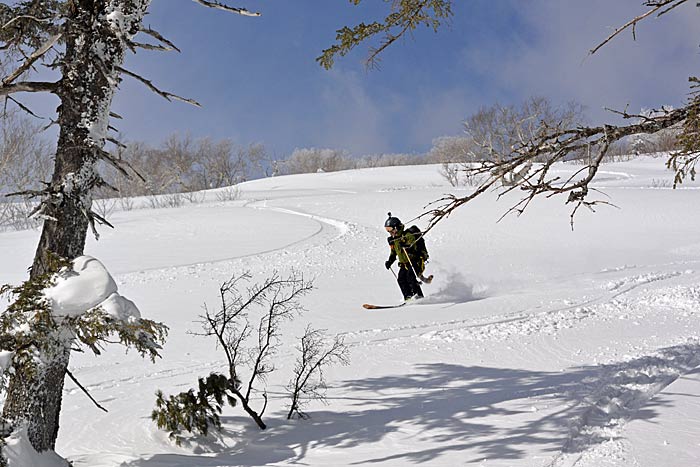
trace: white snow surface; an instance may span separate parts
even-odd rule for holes
[[[57,452],[79,467],[291,466],[420,465],[440,466],[589,467],[695,467],[700,465],[700,271],[700,185],[691,182],[674,191],[662,156],[604,165],[596,185],[599,197],[616,205],[578,211],[573,232],[568,221],[572,207],[559,198],[536,200],[523,216],[498,218],[519,199],[517,191],[500,198],[491,192],[455,212],[426,236],[434,282],[424,286],[426,300],[394,310],[363,310],[361,303],[391,304],[402,300],[394,276],[383,267],[388,251],[383,223],[389,210],[409,225],[427,204],[447,193],[468,194],[468,188],[452,188],[440,177],[437,166],[383,168],[271,178],[243,183],[237,201],[220,202],[212,190],[204,203],[173,209],[115,212],[110,219],[117,229],[103,231],[99,242],[90,239],[85,252],[106,264],[121,292],[133,299],[145,316],[171,326],[162,357],[154,364],[114,345],[99,356],[73,354],[70,369],[108,413],[98,410],[71,380],[66,381]],[[269,428],[261,432],[238,406],[223,410],[223,432],[177,446],[149,420],[157,388],[171,395],[197,386],[197,377],[227,368],[223,355],[213,342],[187,331],[198,331],[202,306],[216,307],[220,283],[247,270],[259,281],[275,268],[284,273],[294,268],[315,279],[315,290],[302,301],[308,312],[284,328],[284,347],[267,382],[270,400],[264,416]],[[328,368],[328,405],[317,402],[306,407],[311,419],[287,421],[284,388],[295,362],[294,346],[308,323],[342,336],[351,348],[351,365]],[[0,233],[0,283],[23,281],[37,241],[37,231]],[[555,169],[564,177],[581,166],[560,163]],[[115,291],[107,280],[99,297]]]
[[[73,268],[58,273],[55,285],[45,290],[44,295],[50,305],[54,315],[67,317],[80,315],[99,306],[105,313],[125,322],[131,317],[140,318],[140,312],[134,303],[117,293],[117,284],[109,272],[100,261],[90,256],[84,255],[73,260]]]
[[[3,453],[8,461],[8,467],[66,467],[66,462],[58,455],[52,451],[37,453],[29,441],[26,426],[22,426],[8,437],[6,446],[3,447]]]

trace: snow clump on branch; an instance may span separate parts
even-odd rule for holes
[[[88,311],[99,307],[107,314],[116,319],[123,321],[135,320],[141,317],[140,312],[134,303],[119,294],[117,286],[113,278],[103,264],[98,260],[89,256],[81,256],[73,260],[73,270],[65,268],[56,274],[56,284],[44,290],[44,296],[48,301],[55,317],[73,317],[81,315]]]

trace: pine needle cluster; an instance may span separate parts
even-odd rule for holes
[[[157,391],[156,407],[151,414],[152,419],[160,429],[167,430],[171,439],[180,447],[184,439],[183,433],[186,432],[199,434],[205,436],[209,433],[210,426],[221,429],[220,415],[226,403],[233,407],[238,402],[229,391],[238,386],[237,382],[221,374],[212,373],[206,378],[199,378],[197,393],[193,389],[165,398],[162,391]]]

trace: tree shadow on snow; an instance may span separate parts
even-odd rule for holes
[[[666,348],[651,356],[608,365],[576,367],[564,372],[549,372],[436,363],[418,365],[411,374],[348,381],[330,391],[330,410],[312,412],[310,420],[299,421],[273,420],[283,414],[274,414],[267,418],[271,426],[266,432],[255,429],[252,423],[242,417],[223,418],[224,427],[246,424],[249,428],[230,436],[238,440],[233,448],[219,446],[220,451],[205,456],[172,454],[162,454],[122,464],[122,467],[256,466],[282,462],[303,464],[309,450],[326,451],[325,458],[332,459],[335,450],[338,454],[338,465],[353,459],[354,465],[429,463],[450,452],[464,452],[466,462],[524,459],[534,450],[555,457],[560,454],[579,453],[611,439],[611,429],[621,419],[654,419],[660,407],[670,403],[649,399],[680,375],[700,364],[700,345],[690,344]],[[334,400],[348,407],[344,412],[332,411]],[[538,403],[553,408],[534,412],[533,405]],[[388,452],[392,437],[399,437],[400,442]],[[380,457],[358,458],[369,453],[382,453]],[[349,456],[346,449],[363,448]]]

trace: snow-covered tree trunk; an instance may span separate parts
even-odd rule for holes
[[[62,101],[57,113],[60,133],[55,160],[55,166],[48,195],[43,201],[39,213],[45,220],[41,237],[35,256],[31,272],[32,279],[47,272],[51,253],[70,260],[82,255],[88,228],[94,221],[91,212],[91,190],[102,182],[95,169],[96,161],[105,154],[103,149],[112,99],[117,86],[129,39],[138,32],[150,0],[76,0],[69,3],[69,12],[64,27],[65,52],[61,66],[61,77],[56,93]],[[38,373],[17,372],[12,376],[3,412],[4,419],[14,425],[27,424],[30,441],[37,451],[53,449],[58,431],[63,385],[69,359],[73,335],[57,335],[53,349],[40,357],[42,364]]]

